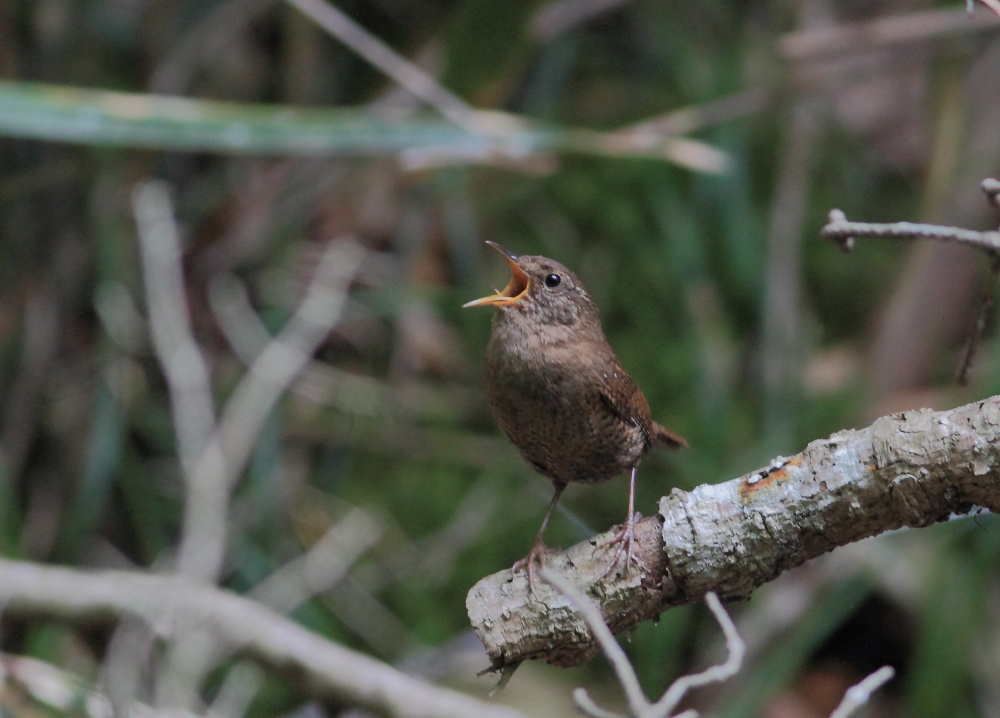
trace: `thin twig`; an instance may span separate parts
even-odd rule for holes
[[[846,251],[851,251],[857,238],[922,239],[933,239],[970,244],[991,251],[1000,251],[1000,232],[994,231],[981,232],[954,227],[906,222],[878,224],[848,221],[842,210],[830,210],[828,223],[821,231],[821,236],[838,244]]]
[[[444,525],[416,541],[408,542],[401,548],[388,555],[383,555],[377,567],[370,565],[358,571],[354,576],[368,591],[377,592],[391,584],[398,583],[410,576],[419,575],[428,586],[440,585],[450,577],[453,567],[461,554],[477,541],[482,539],[483,531],[500,502],[496,492],[496,486],[493,478],[483,477],[463,497],[452,513],[452,518]]]
[[[564,595],[575,607],[612,665],[628,701],[629,715],[634,718],[668,718],[689,690],[708,684],[727,680],[739,671],[745,654],[745,645],[739,636],[735,625],[715,593],[709,592],[705,597],[706,603],[722,629],[726,640],[727,658],[723,663],[709,668],[700,673],[681,677],[674,681],[657,703],[650,703],[642,691],[633,668],[624,651],[615,639],[598,606],[563,575],[544,567],[539,573],[540,577]],[[617,718],[615,714],[600,708],[583,688],[577,688],[573,694],[577,706],[588,715],[597,718]]]
[[[366,60],[463,129],[473,134],[503,136],[525,127],[522,119],[506,113],[478,111],[441,85],[437,80],[399,54],[334,6],[321,0],[286,0]],[[703,142],[688,138],[630,133],[603,133],[578,130],[565,133],[563,142],[567,148],[612,155],[659,156],[696,171],[715,174],[725,172],[730,164],[729,155]],[[455,148],[421,148],[402,153],[401,160],[408,169],[413,170],[454,162],[464,154],[464,160],[476,159],[483,162],[505,159],[508,154],[522,164],[533,156],[537,160],[542,153],[526,144],[498,154],[493,146],[475,148],[472,156],[462,152],[456,153]],[[541,167],[547,172],[550,164],[542,157]]]
[[[158,356],[170,386],[175,430],[178,437],[178,453],[185,481],[184,515],[176,563],[178,572],[213,583],[220,576],[226,553],[230,495],[244,468],[269,414],[338,318],[345,304],[348,285],[364,255],[363,248],[351,241],[331,242],[323,254],[303,300],[279,335],[268,343],[241,379],[216,422],[207,366],[191,330],[184,288],[180,241],[165,183],[149,182],[137,186],[133,201],[143,254],[144,278],[147,287],[151,331]],[[195,705],[198,687],[216,652],[212,638],[197,621],[181,621],[166,656],[166,669],[158,678],[156,686],[160,706],[186,707]]]
[[[762,87],[755,87],[700,104],[678,108],[661,115],[649,118],[614,131],[614,135],[654,136],[661,141],[667,136],[693,133],[760,113],[773,107],[778,99],[775,91]]]
[[[192,575],[213,578],[218,575],[224,558],[226,517],[228,513],[229,493],[243,471],[268,416],[288,386],[309,362],[312,354],[338,319],[346,301],[347,286],[363,259],[364,250],[351,240],[331,242],[320,260],[314,277],[301,303],[286,325],[258,356],[239,383],[224,407],[219,421],[206,448],[194,469],[192,482],[198,494],[187,501],[192,505],[189,520],[192,534],[185,533],[179,552],[178,564]]]
[[[702,141],[684,137],[645,132],[634,132],[630,127],[620,131],[602,132],[579,129],[566,131],[561,138],[562,145],[567,149],[610,156],[659,157],[691,170],[708,174],[722,174],[727,172],[733,164],[730,155]]]
[[[992,261],[989,273],[984,282],[977,314],[956,372],[956,380],[959,386],[966,386],[972,363],[985,329],[993,303],[994,290],[1000,271],[1000,232],[993,231],[981,232],[954,227],[904,222],[888,224],[873,224],[848,221],[841,210],[830,210],[828,223],[821,231],[821,236],[835,242],[846,252],[852,250],[858,237],[874,238],[909,239],[926,238],[970,244],[989,252]],[[1000,182],[989,177],[980,184],[991,204],[1000,208]]]
[[[604,14],[612,11],[625,4],[629,0],[551,0],[542,5],[534,14],[529,25],[530,35],[535,42],[546,43],[582,24]]]
[[[248,597],[284,614],[289,614],[314,595],[328,590],[343,577],[358,558],[378,541],[382,532],[378,523],[364,510],[355,508],[336,523],[305,553],[272,573],[249,593]]]
[[[345,575],[351,566],[381,535],[380,526],[362,509],[354,509],[341,519],[305,553],[274,572],[252,590],[246,597],[283,614],[289,614],[314,595],[329,590]],[[201,630],[190,630],[184,634],[179,630],[174,653],[182,659],[189,684],[194,685],[204,673],[222,662],[231,652],[230,643],[217,641],[211,634]],[[225,699],[236,704],[248,701],[256,688],[252,676],[238,671],[238,666],[227,678],[223,686],[230,686],[231,692]]]
[[[588,693],[586,689],[582,687],[578,687],[573,690],[572,696],[575,703],[579,710],[591,718],[627,718],[626,716],[607,710],[599,706]]]
[[[987,178],[982,181],[981,186],[982,189],[987,196],[991,204],[995,207],[1000,208],[1000,180],[993,178]]]
[[[996,0],[980,0],[983,4],[999,16],[1000,16],[1000,1]],[[971,6],[971,0],[970,0],[969,5]],[[971,11],[971,7],[968,9]]]
[[[101,691],[107,696],[115,715],[130,715],[132,710],[140,701],[140,690],[153,665],[150,659],[157,647],[155,629],[145,622],[129,617],[119,622],[112,634],[106,650],[98,678]]]
[[[56,710],[61,714],[86,716],[90,718],[112,718],[119,714],[106,695],[92,689],[79,677],[45,662],[28,657],[0,654],[0,685],[4,685],[5,691],[15,687],[23,691],[37,702]],[[145,704],[133,703],[128,706],[127,714],[133,718],[197,718],[196,714],[183,711],[158,711]]]
[[[457,125],[473,133],[478,132],[476,111],[457,96],[453,94],[420,68],[402,56],[334,6],[321,0],[287,0],[321,27],[348,47]]]
[[[85,622],[133,617],[154,625],[162,637],[170,638],[178,628],[178,622],[197,622],[210,638],[296,677],[297,684],[317,695],[336,696],[340,702],[362,707],[380,715],[391,715],[397,718],[523,718],[523,714],[511,708],[491,704],[408,675],[365,654],[340,646],[255,602],[225,590],[177,576],[128,571],[85,571],[0,558],[0,602],[7,617],[31,616]]]
[[[895,676],[895,671],[892,667],[887,665],[879,669],[848,689],[838,707],[831,713],[830,718],[847,718],[858,708],[866,704],[875,691]]]
[[[233,666],[226,675],[205,715],[210,718],[238,718],[247,714],[251,706],[253,699],[264,685],[265,677],[260,667],[249,661],[242,661]]]
[[[994,304],[994,296],[997,280],[1000,275],[1000,253],[994,253],[989,272],[983,284],[976,320],[971,329],[956,374],[956,381],[959,386],[966,386],[968,382],[968,375],[980,342],[985,332],[990,312]]]
[[[345,308],[348,287],[365,257],[365,249],[351,237],[329,242],[319,261],[315,273],[302,301],[284,327],[256,358],[224,407],[219,423],[218,430],[227,457],[242,469],[270,411],[293,380],[307,365],[316,349],[329,333]],[[238,476],[237,470],[231,470],[228,479],[233,483]]]
[[[180,235],[174,218],[168,185],[160,180],[138,184],[131,197],[140,245],[150,327],[154,347],[168,386],[177,441],[177,452],[190,492],[197,491],[192,485],[194,465],[202,454],[215,423],[215,407],[212,399],[208,366],[193,336],[184,284]]]
[[[564,595],[575,607],[612,665],[621,686],[626,696],[632,716],[642,716],[650,705],[642,690],[634,670],[624,651],[615,639],[594,602],[588,598],[574,585],[559,573],[543,568],[539,573],[540,577]],[[576,699],[579,690],[573,694]]]
[[[305,368],[289,389],[299,396],[314,402],[325,402],[344,413],[370,415],[382,414],[391,402],[387,385],[378,379],[345,371],[328,364],[313,360]],[[215,319],[237,357],[247,366],[252,365],[273,338],[266,326],[252,306],[245,283],[232,274],[221,274],[210,281],[207,296]]]
[[[899,47],[914,43],[935,41],[954,35],[967,35],[975,32],[994,31],[997,27],[997,20],[988,14],[976,14],[970,17],[966,11],[960,8],[943,8],[882,17],[869,21],[843,25],[831,25],[820,28],[801,30],[784,35],[779,41],[779,50],[786,60],[793,62],[837,55],[856,55],[880,49]]]
[[[739,635],[735,625],[717,595],[713,591],[705,595],[705,601],[722,630],[725,637],[728,658],[721,664],[708,668],[700,673],[680,677],[670,686],[656,706],[654,715],[669,716],[689,690],[712,683],[722,683],[737,674],[741,667],[746,650],[745,644]]]

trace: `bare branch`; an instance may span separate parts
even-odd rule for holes
[[[212,718],[218,717],[225,718],[244,716],[251,707],[252,701],[262,687],[265,681],[265,677],[262,670],[256,665],[248,661],[243,661],[236,664],[227,674],[223,682],[219,687],[206,715]]]
[[[171,638],[179,625],[196,624],[216,641],[248,655],[267,666],[292,672],[317,694],[333,695],[345,702],[399,718],[517,718],[523,715],[512,709],[488,703],[414,678],[374,659],[331,642],[255,602],[223,590],[178,576],[116,571],[89,572],[0,558],[0,603],[8,616],[27,616],[74,620],[117,620],[130,617],[149,623],[162,638]]]
[[[176,563],[179,573],[215,582],[223,566],[226,553],[230,495],[245,466],[269,414],[292,381],[301,372],[342,311],[350,282],[365,253],[354,241],[331,242],[324,252],[302,301],[280,334],[264,346],[225,404],[221,417],[216,421],[207,364],[192,334],[185,296],[179,232],[173,219],[168,190],[164,183],[150,182],[137,186],[133,200],[143,255],[144,279],[147,288],[151,333],[170,389],[178,453],[185,482],[184,516]],[[194,704],[198,684],[220,651],[208,634],[192,623],[187,630],[177,630],[167,656],[167,667],[156,683],[160,703],[178,708]],[[284,598],[285,603],[302,599],[306,586],[300,585],[298,595]]]
[[[591,718],[627,718],[627,717],[602,708],[596,704],[584,687],[576,687],[573,692],[573,699],[575,704],[579,709],[583,713]]]
[[[1000,17],[1000,0],[980,0],[985,6],[991,10]],[[970,6],[972,4],[970,0]],[[971,6],[970,9],[971,12]]]
[[[102,663],[98,677],[98,683],[109,701],[115,715],[128,715],[130,710],[141,703],[139,693],[147,672],[153,664],[150,658],[156,649],[156,638],[154,628],[143,622],[130,617],[118,623],[111,635]]]
[[[189,484],[193,479],[194,467],[214,426],[215,409],[211,394],[209,370],[192,332],[183,276],[181,240],[174,216],[168,187],[165,182],[151,181],[136,186],[132,198],[140,245],[150,327],[154,347],[168,386],[177,441],[177,453],[191,492],[197,489]]]
[[[344,576],[355,561],[381,537],[382,529],[363,509],[355,508],[336,523],[305,553],[272,573],[263,581],[255,586],[248,597],[284,614],[289,614],[314,595],[328,590]]]
[[[289,389],[297,395],[314,402],[326,402],[345,413],[375,415],[383,411],[386,404],[392,402],[385,383],[372,377],[351,373],[322,362],[313,360],[305,367]],[[251,304],[245,284],[232,274],[223,274],[213,278],[208,286],[208,299],[215,319],[237,357],[246,365],[252,365],[273,338]]]
[[[235,482],[246,463],[268,415],[291,383],[308,364],[313,354],[338,320],[346,303],[348,287],[365,256],[364,248],[351,238],[332,241],[325,249],[303,299],[287,323],[273,340],[268,343],[256,358],[224,407],[217,431],[227,458],[232,464],[226,479],[229,484]]]
[[[629,0],[550,0],[539,8],[531,19],[530,32],[533,40],[540,43],[548,42],[578,26],[599,16],[610,12],[625,4]]]
[[[956,383],[960,386],[966,386],[968,382],[968,376],[981,338],[985,335],[987,324],[994,302],[994,295],[997,279],[1000,275],[1000,254],[994,254],[988,275],[983,284],[980,296],[979,310],[968,337],[965,348],[956,373]]]
[[[986,251],[991,257],[991,268],[981,291],[978,314],[969,334],[956,374],[957,383],[961,386],[966,385],[969,373],[980,339],[984,335],[988,318],[993,305],[994,290],[997,278],[1000,274],[1000,232],[979,232],[953,227],[903,222],[888,224],[876,224],[849,222],[843,212],[835,209],[829,213],[829,222],[821,231],[821,236],[835,242],[846,252],[852,251],[857,237],[903,239],[927,238],[971,244]],[[981,187],[991,204],[1000,208],[1000,183],[996,179],[988,178],[981,183]]]
[[[423,70],[400,55],[334,6],[322,0],[287,0],[321,27],[403,87],[433,107],[457,125],[471,132],[477,132],[477,112],[457,96],[449,91]]]
[[[735,625],[716,594],[710,591],[705,597],[705,601],[723,632],[726,640],[727,658],[724,663],[708,668],[700,673],[680,677],[671,685],[655,707],[657,716],[669,716],[689,690],[713,683],[721,683],[736,675],[740,669],[746,652],[745,644],[739,635]]]
[[[836,547],[901,527],[922,527],[968,513],[977,506],[1000,510],[1000,396],[946,411],[909,411],[881,418],[865,429],[841,431],[828,439],[814,441],[795,457],[778,457],[768,466],[722,484],[700,486],[688,493],[677,489],[660,501],[659,516],[642,520],[636,527],[637,568],[599,582],[607,551],[595,548],[611,532],[547,557],[546,564],[598,599],[604,619],[615,634],[659,615],[666,608],[698,600],[710,590],[727,599],[742,598],[783,572]],[[529,593],[525,576],[506,570],[480,580],[466,598],[470,619],[496,669],[529,658],[541,658],[557,665],[577,665],[595,656],[598,647],[580,616],[561,596],[544,585]]]
[[[941,39],[954,35],[967,35],[975,32],[994,31],[1000,24],[993,16],[986,14],[976,14],[971,16],[963,9],[942,8],[882,17],[870,21],[844,25],[832,25],[820,28],[802,30],[790,33],[781,38],[779,45],[782,55],[789,61],[809,60],[832,55],[847,55],[858,54],[881,48],[896,47]]]
[[[188,574],[214,579],[221,569],[225,552],[225,528],[230,492],[244,469],[267,417],[291,382],[308,364],[313,353],[338,319],[345,305],[348,285],[364,256],[364,250],[351,240],[331,242],[319,262],[316,272],[301,303],[287,324],[256,358],[227,401],[206,448],[194,468],[189,485],[195,493],[186,498],[186,530],[179,551],[178,565]]]
[[[22,689],[35,700],[56,710],[61,714],[82,715],[92,718],[111,718],[122,714],[117,712],[108,697],[91,689],[85,682],[75,675],[42,661],[26,657],[0,654],[0,683],[6,691],[13,684]],[[132,718],[198,718],[195,714],[182,711],[158,712],[148,705],[134,703],[129,706],[128,715]]]
[[[770,89],[757,87],[743,90],[716,100],[672,110],[662,115],[645,119],[614,131],[615,136],[630,135],[662,139],[668,136],[693,133],[770,109],[777,103],[777,93]]]
[[[286,0],[334,37],[457,125],[470,133],[508,140],[513,133],[529,126],[527,120],[508,113],[477,110],[444,87],[432,76],[399,54],[334,6],[322,0]],[[581,130],[567,131],[563,144],[565,149],[616,156],[657,156],[696,171],[711,173],[724,173],[730,165],[729,155],[705,143],[694,139],[630,130],[607,133]],[[457,162],[479,161],[484,163],[515,160],[523,167],[539,167],[541,171],[551,171],[551,162],[547,161],[547,154],[521,141],[516,148],[487,146],[459,152],[453,147],[435,147],[410,150],[399,155],[403,166],[412,171]],[[561,26],[566,22],[540,10],[541,20],[534,23],[537,32],[538,24]],[[560,16],[565,11],[590,13],[577,2],[554,11]],[[623,0],[598,0],[599,4],[609,7]]]
[[[993,231],[981,232],[954,227],[906,222],[879,224],[848,221],[841,210],[831,210],[828,223],[821,231],[821,236],[837,243],[845,251],[851,251],[857,238],[920,239],[933,239],[971,244],[991,252],[1000,251],[1000,232]]]
[[[981,186],[982,189],[987,196],[992,205],[1000,209],[1000,180],[993,178],[987,178],[982,181]]]
[[[728,656],[724,663],[710,668],[700,673],[684,676],[674,681],[657,703],[651,703],[643,693],[633,668],[621,646],[616,641],[597,604],[565,577],[554,571],[544,568],[540,572],[541,578],[554,587],[568,599],[577,610],[613,667],[628,701],[630,718],[668,718],[689,690],[708,684],[727,680],[739,671],[745,654],[745,645],[739,636],[735,626],[716,594],[709,592],[704,599],[725,634]],[[615,714],[600,708],[583,688],[576,688],[573,694],[574,700],[581,711],[594,718],[621,718]]]
[[[356,508],[346,514],[305,553],[271,574],[248,594],[247,598],[283,614],[289,614],[314,595],[330,589],[344,576],[356,559],[381,536],[381,527],[364,511]],[[184,704],[192,702],[197,694],[197,689],[205,674],[223,661],[236,648],[225,642],[221,642],[210,632],[205,632],[199,620],[186,624],[179,619],[173,636],[174,642],[170,652],[171,664],[177,668],[166,682],[165,701]],[[237,704],[249,700],[248,694],[260,680],[236,667],[224,685],[230,687],[229,693],[218,697]]]
[[[895,670],[890,666],[884,666],[848,689],[842,701],[829,718],[847,718],[856,710],[867,703],[875,691],[895,676]]]
[[[539,574],[541,578],[557,589],[576,609],[614,668],[618,680],[624,691],[633,717],[645,714],[650,705],[643,693],[635,672],[624,651],[615,639],[599,609],[588,597],[568,580],[557,572],[542,568]]]

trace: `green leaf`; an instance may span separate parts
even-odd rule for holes
[[[0,135],[96,145],[187,151],[207,151],[234,154],[353,155],[394,154],[404,150],[439,148],[457,154],[486,153],[498,142],[523,152],[547,143],[548,130],[505,128],[502,137],[471,133],[446,120],[423,117],[391,117],[360,109],[325,109],[245,104],[87,89],[41,84],[0,81]]]
[[[725,168],[726,158],[711,147],[686,138],[668,137],[655,144],[625,142],[613,133],[544,126],[510,114],[475,112],[470,120],[473,130],[460,127],[447,120],[424,116],[393,116],[360,109],[325,109],[236,103],[86,89],[43,84],[0,81],[0,136],[105,146],[248,155],[368,156],[408,154],[405,158],[411,167],[460,162],[524,162],[556,152],[574,152],[615,157],[640,156],[676,162],[696,170],[718,172]]]

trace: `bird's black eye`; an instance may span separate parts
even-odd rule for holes
[[[560,275],[552,273],[546,276],[544,281],[546,286],[550,288],[553,288],[559,285],[561,281]]]

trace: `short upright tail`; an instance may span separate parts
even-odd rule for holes
[[[669,448],[682,448],[688,446],[687,440],[663,426],[653,421],[651,429],[651,437],[654,444],[665,446]]]

